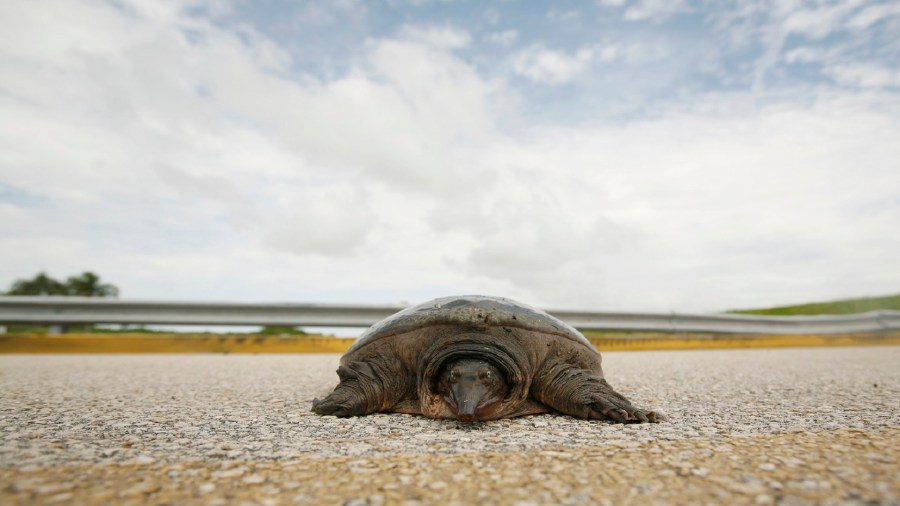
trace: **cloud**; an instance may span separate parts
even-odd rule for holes
[[[684,58],[685,48],[675,44],[664,54],[636,50],[636,40],[611,34],[564,51],[536,44],[512,56],[508,67],[479,51],[483,33],[427,22],[365,35],[333,76],[309,73],[287,46],[249,25],[221,21],[229,12],[201,13],[170,3],[111,4],[69,1],[50,4],[8,1],[0,6],[0,249],[0,280],[13,280],[44,269],[61,277],[90,267],[120,286],[127,297],[263,300],[398,301],[464,292],[497,293],[544,306],[639,310],[706,310],[889,292],[900,282],[893,265],[900,251],[900,239],[889,233],[900,219],[897,77],[878,57],[858,58],[845,45],[803,40],[788,49],[776,43],[775,60],[819,65],[827,79],[767,93],[735,86],[710,90],[672,76],[666,61]],[[597,76],[590,71],[625,61],[620,95],[609,94],[598,78],[584,95],[569,87],[521,86],[505,70],[542,84],[560,85]],[[822,21],[877,30],[890,13],[859,8]],[[642,114],[611,118],[596,113],[595,105],[615,107],[623,93],[642,106]],[[526,25],[512,25],[487,40],[513,44]],[[672,15],[639,1],[647,20]],[[559,117],[535,120],[528,108],[546,108]],[[769,36],[752,24],[747,48]],[[556,107],[561,100],[580,110],[575,120]],[[815,21],[795,21],[795,28],[818,33]],[[661,35],[641,47],[662,47],[670,41]],[[726,31],[749,20],[734,19],[715,29]],[[673,67],[692,68],[690,59],[679,59]],[[741,72],[753,67],[754,60],[740,60]]]
[[[567,201],[553,201],[541,200],[541,194],[525,190],[522,201],[507,201],[497,202],[506,212],[486,214],[484,224],[468,256],[460,266],[474,274],[487,276],[500,281],[511,281],[518,290],[528,292],[530,299],[546,299],[555,303],[568,299],[566,303],[572,305],[576,299],[581,299],[580,304],[589,304],[588,300],[598,301],[606,290],[601,280],[605,274],[605,268],[601,267],[602,260],[631,248],[635,239],[633,232],[610,221],[595,209],[562,204]],[[570,281],[580,273],[597,285],[575,284]]]
[[[884,65],[872,64],[838,64],[827,67],[826,72],[834,78],[839,83],[850,86],[864,88],[880,88],[891,87],[895,88],[900,87],[900,72],[894,67],[889,67]]]
[[[360,246],[364,244],[374,223],[374,217],[364,192],[360,188],[349,185],[329,185],[321,188],[313,186],[291,192],[290,201],[282,203],[279,208],[285,210],[290,209],[290,214],[268,232],[265,238],[266,244],[287,252],[299,254],[318,254],[332,256],[352,256]]]
[[[549,9],[546,15],[547,19],[554,22],[570,23],[581,20],[583,17],[580,11],[576,9],[562,10],[564,9]]]
[[[809,38],[818,39],[824,38],[830,34],[843,28],[850,14],[862,4],[860,0],[848,1],[830,5],[823,5],[811,8],[799,3],[795,8],[785,7],[786,14],[783,24],[783,28],[786,33],[792,33],[801,34]]]
[[[4,208],[4,231],[37,237],[8,239],[24,246],[4,266],[4,276],[21,276],[25,264],[57,263],[58,259],[39,248],[59,234],[78,237],[91,248],[72,248],[71,264],[93,264],[103,255],[113,281],[147,287],[149,270],[166,277],[180,257],[187,266],[206,253],[223,259],[208,264],[205,271],[224,273],[241,265],[262,277],[269,276],[267,263],[241,263],[249,250],[260,259],[270,250],[307,258],[354,256],[373,237],[375,251],[387,250],[386,236],[394,226],[417,230],[415,203],[428,206],[405,193],[433,194],[466,184],[477,175],[466,173],[456,146],[468,146],[489,135],[503,103],[502,86],[480,77],[474,69],[448,52],[468,38],[465,32],[425,27],[401,30],[396,38],[369,40],[357,69],[329,82],[301,75],[289,80],[291,58],[274,42],[246,27],[234,32],[176,11],[121,10],[108,5],[64,3],[52,16],[26,2],[12,5],[20,37],[32,32],[31,43],[3,45],[5,95],[1,98],[0,143],[5,151],[0,166],[3,181],[56,204],[39,209]],[[389,286],[396,273],[358,283],[359,288]],[[411,236],[393,252],[409,255]],[[72,30],[56,29],[65,19],[77,21]],[[8,223],[41,223],[27,230]],[[386,184],[392,189],[375,196],[377,186]],[[371,261],[359,264],[378,271]],[[340,273],[328,266],[319,271]]]
[[[827,58],[827,52],[823,49],[818,47],[802,46],[790,50],[785,54],[784,59],[787,63],[798,63],[821,62]]]
[[[753,306],[754,297],[764,293],[779,301],[806,300],[811,292],[834,293],[844,276],[851,276],[866,293],[890,292],[890,283],[860,266],[874,258],[884,267],[886,253],[900,246],[900,241],[883,237],[883,232],[900,214],[895,196],[900,179],[892,161],[900,152],[885,136],[899,125],[895,111],[878,111],[879,96],[858,100],[845,96],[822,96],[813,107],[792,103],[776,104],[758,111],[734,109],[733,98],[618,128],[540,131],[525,141],[500,148],[483,162],[496,167],[503,159],[510,167],[492,188],[504,188],[503,193],[486,191],[478,197],[475,214],[459,218],[468,223],[474,241],[464,264],[471,272],[513,283],[514,290],[549,305],[618,308],[639,304],[657,309]],[[870,201],[892,202],[860,222],[853,209]],[[869,145],[866,161],[851,161]]]
[[[723,64],[731,59],[740,61],[742,52],[762,50],[762,54],[748,63],[753,65],[753,88],[762,93],[777,80],[794,80],[800,75],[797,68],[787,68],[783,65],[802,63],[817,67],[823,75],[835,75],[834,67],[855,64],[882,64],[892,50],[885,50],[881,40],[890,29],[891,19],[896,25],[898,10],[892,6],[860,0],[844,2],[782,2],[769,5],[751,1],[740,2],[732,8],[714,8],[705,14],[706,20],[728,43],[722,53]]]
[[[447,4],[455,2],[457,0],[388,0],[388,4],[395,6],[401,6],[405,4],[415,7],[421,7],[434,4]]]
[[[296,16],[297,20],[303,23],[315,25],[328,25],[337,23],[349,16],[360,16],[364,15],[367,9],[365,4],[357,0],[313,0],[304,2]]]
[[[624,14],[624,19],[631,21],[650,20],[657,23],[664,21],[668,18],[676,14],[686,11],[689,7],[684,0],[638,0],[628,6]]]
[[[900,16],[900,5],[890,3],[874,5],[865,7],[848,20],[847,26],[853,29],[860,30],[864,30],[881,21],[892,18],[897,22],[896,18]]]
[[[415,26],[407,25],[400,30],[400,36],[414,42],[422,43],[440,49],[460,49],[469,45],[471,38],[468,32],[462,29],[445,26]]]
[[[501,17],[499,9],[495,7],[490,7],[485,9],[483,13],[483,17],[490,25],[495,25],[499,22]]]
[[[28,218],[28,214],[26,210],[18,206],[0,201],[0,222],[5,223],[12,223],[16,222],[20,223],[24,221]]]
[[[513,68],[516,73],[538,83],[554,85],[564,84],[573,80],[587,68],[594,56],[594,51],[589,48],[582,48],[572,54],[561,51],[551,50],[539,45],[534,45],[516,54],[513,58]]]
[[[198,198],[206,198],[233,203],[239,202],[245,199],[238,187],[226,179],[214,174],[200,174],[195,171],[189,171],[166,165],[156,165],[155,169],[160,178],[174,189],[188,196]]]
[[[510,29],[498,32],[492,32],[487,35],[487,39],[490,43],[505,46],[513,45],[519,36],[517,30]]]

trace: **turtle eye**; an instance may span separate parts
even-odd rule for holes
[[[481,371],[479,376],[481,380],[489,382],[492,382],[495,378],[495,374],[490,370],[484,370],[482,371]]]
[[[449,379],[451,382],[455,382],[459,379],[460,375],[459,371],[455,369],[452,369],[449,373]]]

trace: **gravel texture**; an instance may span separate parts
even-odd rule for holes
[[[392,504],[511,504],[519,506],[543,504],[779,504],[784,505],[897,503],[900,499],[898,428],[882,428],[762,435],[724,439],[703,438],[655,443],[626,442],[590,447],[520,452],[473,452],[458,454],[394,455],[368,458],[303,456],[283,461],[188,462],[181,464],[135,464],[66,466],[28,471],[0,469],[0,478],[9,483],[0,495],[9,504],[188,504],[343,504],[349,506]]]
[[[622,425],[551,415],[469,424],[403,415],[382,415],[345,419],[310,414],[311,398],[327,394],[336,383],[337,355],[0,355],[0,490],[8,502],[124,501],[131,485],[135,500],[175,501],[192,498],[212,503],[243,497],[248,490],[258,490],[252,501],[298,502],[395,501],[467,500],[560,502],[573,498],[665,498],[671,487],[656,488],[667,480],[693,486],[693,497],[721,503],[721,494],[740,494],[740,499],[765,504],[776,500],[899,501],[897,450],[900,413],[900,347],[873,347],[605,353],[604,367],[608,381],[638,406],[659,409],[670,417],[666,424]],[[544,496],[517,496],[503,490],[523,490],[550,477],[561,483]],[[343,479],[341,488],[317,488],[315,484]],[[501,467],[491,475],[490,461]],[[735,458],[722,457],[727,447]],[[485,490],[501,495],[478,496]],[[648,459],[666,464],[648,466]],[[408,481],[401,470],[411,469]]]

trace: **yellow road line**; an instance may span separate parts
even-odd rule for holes
[[[900,333],[879,333],[877,334],[816,335],[765,335],[743,336],[718,335],[712,336],[666,336],[642,338],[612,338],[592,337],[588,338],[600,351],[676,350],[699,349],[777,348],[782,347],[825,347],[842,346],[895,345],[900,344]]]
[[[55,336],[37,335],[0,335],[0,353],[297,353],[343,353],[354,340],[319,336],[196,335],[150,334],[111,335],[107,334],[73,334]],[[671,350],[798,347],[860,346],[875,345],[900,345],[900,332],[887,333],[832,335],[765,335],[755,336],[668,334],[656,334],[631,337],[606,337],[591,335],[588,339],[601,351]]]

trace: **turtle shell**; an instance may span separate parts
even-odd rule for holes
[[[437,325],[455,325],[474,328],[493,327],[517,328],[536,332],[561,336],[591,347],[590,342],[579,332],[567,324],[543,311],[510,299],[490,296],[470,295],[438,298],[403,310],[375,324],[357,338],[353,345],[348,349],[347,354],[379,340]]]

